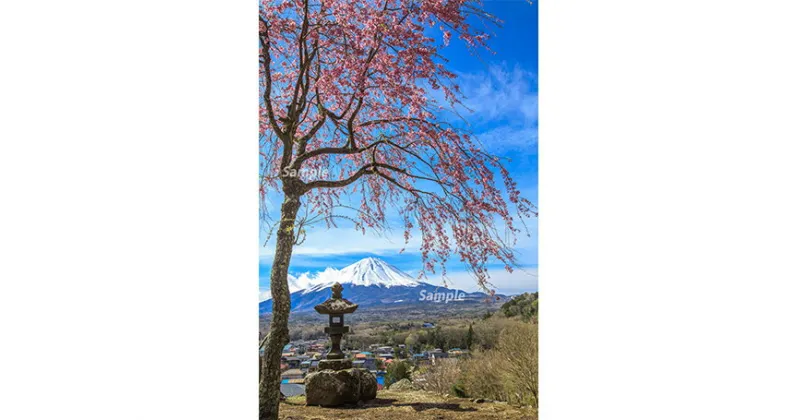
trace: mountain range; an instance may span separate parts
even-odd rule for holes
[[[311,277],[306,275],[299,277],[289,276],[289,287],[291,295],[291,308],[293,312],[313,311],[314,306],[320,304],[330,297],[331,293],[330,287],[338,281],[343,287],[343,297],[362,307],[382,305],[401,305],[435,303],[439,304],[470,302],[484,302],[488,296],[481,292],[468,293],[462,290],[443,287],[420,281],[380,259],[371,257],[363,259],[340,270],[329,268]],[[259,303],[259,314],[271,312],[271,298]],[[504,300],[502,295],[495,295]]]

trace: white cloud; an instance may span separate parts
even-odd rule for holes
[[[529,152],[538,145],[538,129],[530,127],[528,128],[513,128],[509,126],[502,126],[476,135],[480,142],[490,151],[495,153],[499,153],[511,151]]]
[[[442,91],[425,86],[428,91],[428,96],[445,109],[443,116],[453,122],[465,120],[474,129],[480,130],[485,125],[498,126],[502,124],[529,128],[538,125],[538,83],[536,74],[517,65],[510,69],[505,63],[489,65],[486,70],[477,72],[458,72],[456,79],[461,91],[461,106],[457,106],[453,114]]]
[[[370,253],[378,255],[396,254],[405,247],[410,252],[419,250],[420,244],[419,234],[414,231],[407,247],[404,241],[402,229],[394,229],[381,235],[369,230],[365,234],[350,227],[333,228],[328,229],[323,225],[309,227],[305,242],[293,248],[293,255],[340,255],[360,253]],[[267,257],[274,255],[274,239],[264,247],[260,247],[260,256]]]
[[[459,82],[465,98],[463,104],[474,112],[464,116],[476,122],[490,122],[513,121],[526,127],[532,127],[538,120],[538,98],[536,76],[533,72],[525,70],[518,66],[514,66],[510,71],[505,65],[490,65],[488,72],[459,74]]]
[[[305,289],[315,285],[334,282],[340,280],[340,270],[330,267],[329,267],[322,271],[314,273],[309,272],[303,273],[298,277],[289,275],[289,286],[290,292],[292,292]]]
[[[503,269],[497,269],[489,270],[490,280],[493,288],[502,294],[515,294],[524,291],[538,291],[538,268],[534,267],[515,269],[511,274]],[[461,271],[460,272],[448,273],[448,279],[447,286],[450,288],[455,288],[470,292],[475,292],[482,291],[474,277],[469,271]],[[441,282],[431,281],[431,283],[439,285],[444,284]]]
[[[287,280],[290,293],[291,293],[311,287],[318,284],[328,283],[339,280],[339,270],[328,266],[325,270],[314,273],[308,272],[304,273],[297,277],[289,274]],[[271,298],[271,292],[269,286],[265,287],[261,287],[259,294],[259,302],[266,300]]]
[[[365,235],[353,229],[341,228],[322,229],[309,231],[306,240],[303,244],[295,246],[292,252],[293,256],[339,256],[359,254],[370,254],[380,256],[397,256],[402,249],[405,254],[416,254],[420,252],[421,236],[418,230],[414,230],[408,245],[405,245],[402,232],[398,231],[387,232],[384,236],[379,236],[369,231]],[[517,236],[517,244],[512,248],[523,256],[535,251],[537,246],[538,230],[537,218],[525,219],[531,236],[526,235],[524,231]],[[260,248],[260,259],[269,261],[274,254],[274,241],[270,241],[266,246]],[[531,197],[530,192],[524,197]],[[523,265],[530,261],[522,261]],[[504,227],[500,226],[501,232]]]

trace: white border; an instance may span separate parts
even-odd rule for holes
[[[257,419],[258,172],[257,137],[257,2],[147,1],[132,2],[78,1],[11,2],[0,9],[0,40],[2,47],[0,162],[1,211],[0,296],[0,419],[82,418],[87,419]]]
[[[800,35],[796,8],[782,1],[748,2],[711,1],[654,2],[610,0],[541,2],[540,167],[541,419],[800,419],[800,360],[798,238],[800,234],[798,98],[800,94],[800,61],[794,52]]]

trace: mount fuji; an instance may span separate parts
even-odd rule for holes
[[[343,297],[362,307],[382,305],[421,304],[430,303],[423,298],[429,294],[440,295],[441,299],[440,303],[444,303],[444,296],[449,293],[452,302],[483,301],[488,296],[484,293],[478,292],[468,293],[462,290],[443,287],[420,281],[380,259],[371,257],[363,259],[340,270],[329,268],[315,275],[289,276],[289,286],[291,297],[291,310],[295,312],[312,311],[314,307],[329,298],[331,294],[330,287],[338,281],[343,287]],[[270,313],[272,309],[271,298],[259,303],[259,314]]]

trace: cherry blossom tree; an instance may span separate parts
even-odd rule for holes
[[[516,262],[513,247],[521,219],[536,215],[536,207],[522,197],[501,158],[489,154],[473,135],[454,124],[446,114],[460,104],[461,97],[456,75],[448,70],[441,52],[454,38],[476,51],[486,48],[488,36],[483,27],[497,21],[472,0],[262,0],[259,18],[260,79],[261,197],[266,207],[269,194],[281,195],[280,217],[268,229],[275,234],[274,259],[271,270],[272,321],[266,341],[260,383],[260,419],[278,418],[281,350],[288,341],[290,298],[287,279],[293,247],[303,240],[309,220],[323,221],[334,227],[338,216],[349,219],[358,230],[383,229],[392,213],[401,215],[406,243],[419,231],[423,273],[443,272],[448,259],[455,256],[471,268],[479,285],[487,286],[489,261],[500,261],[510,271]]]

